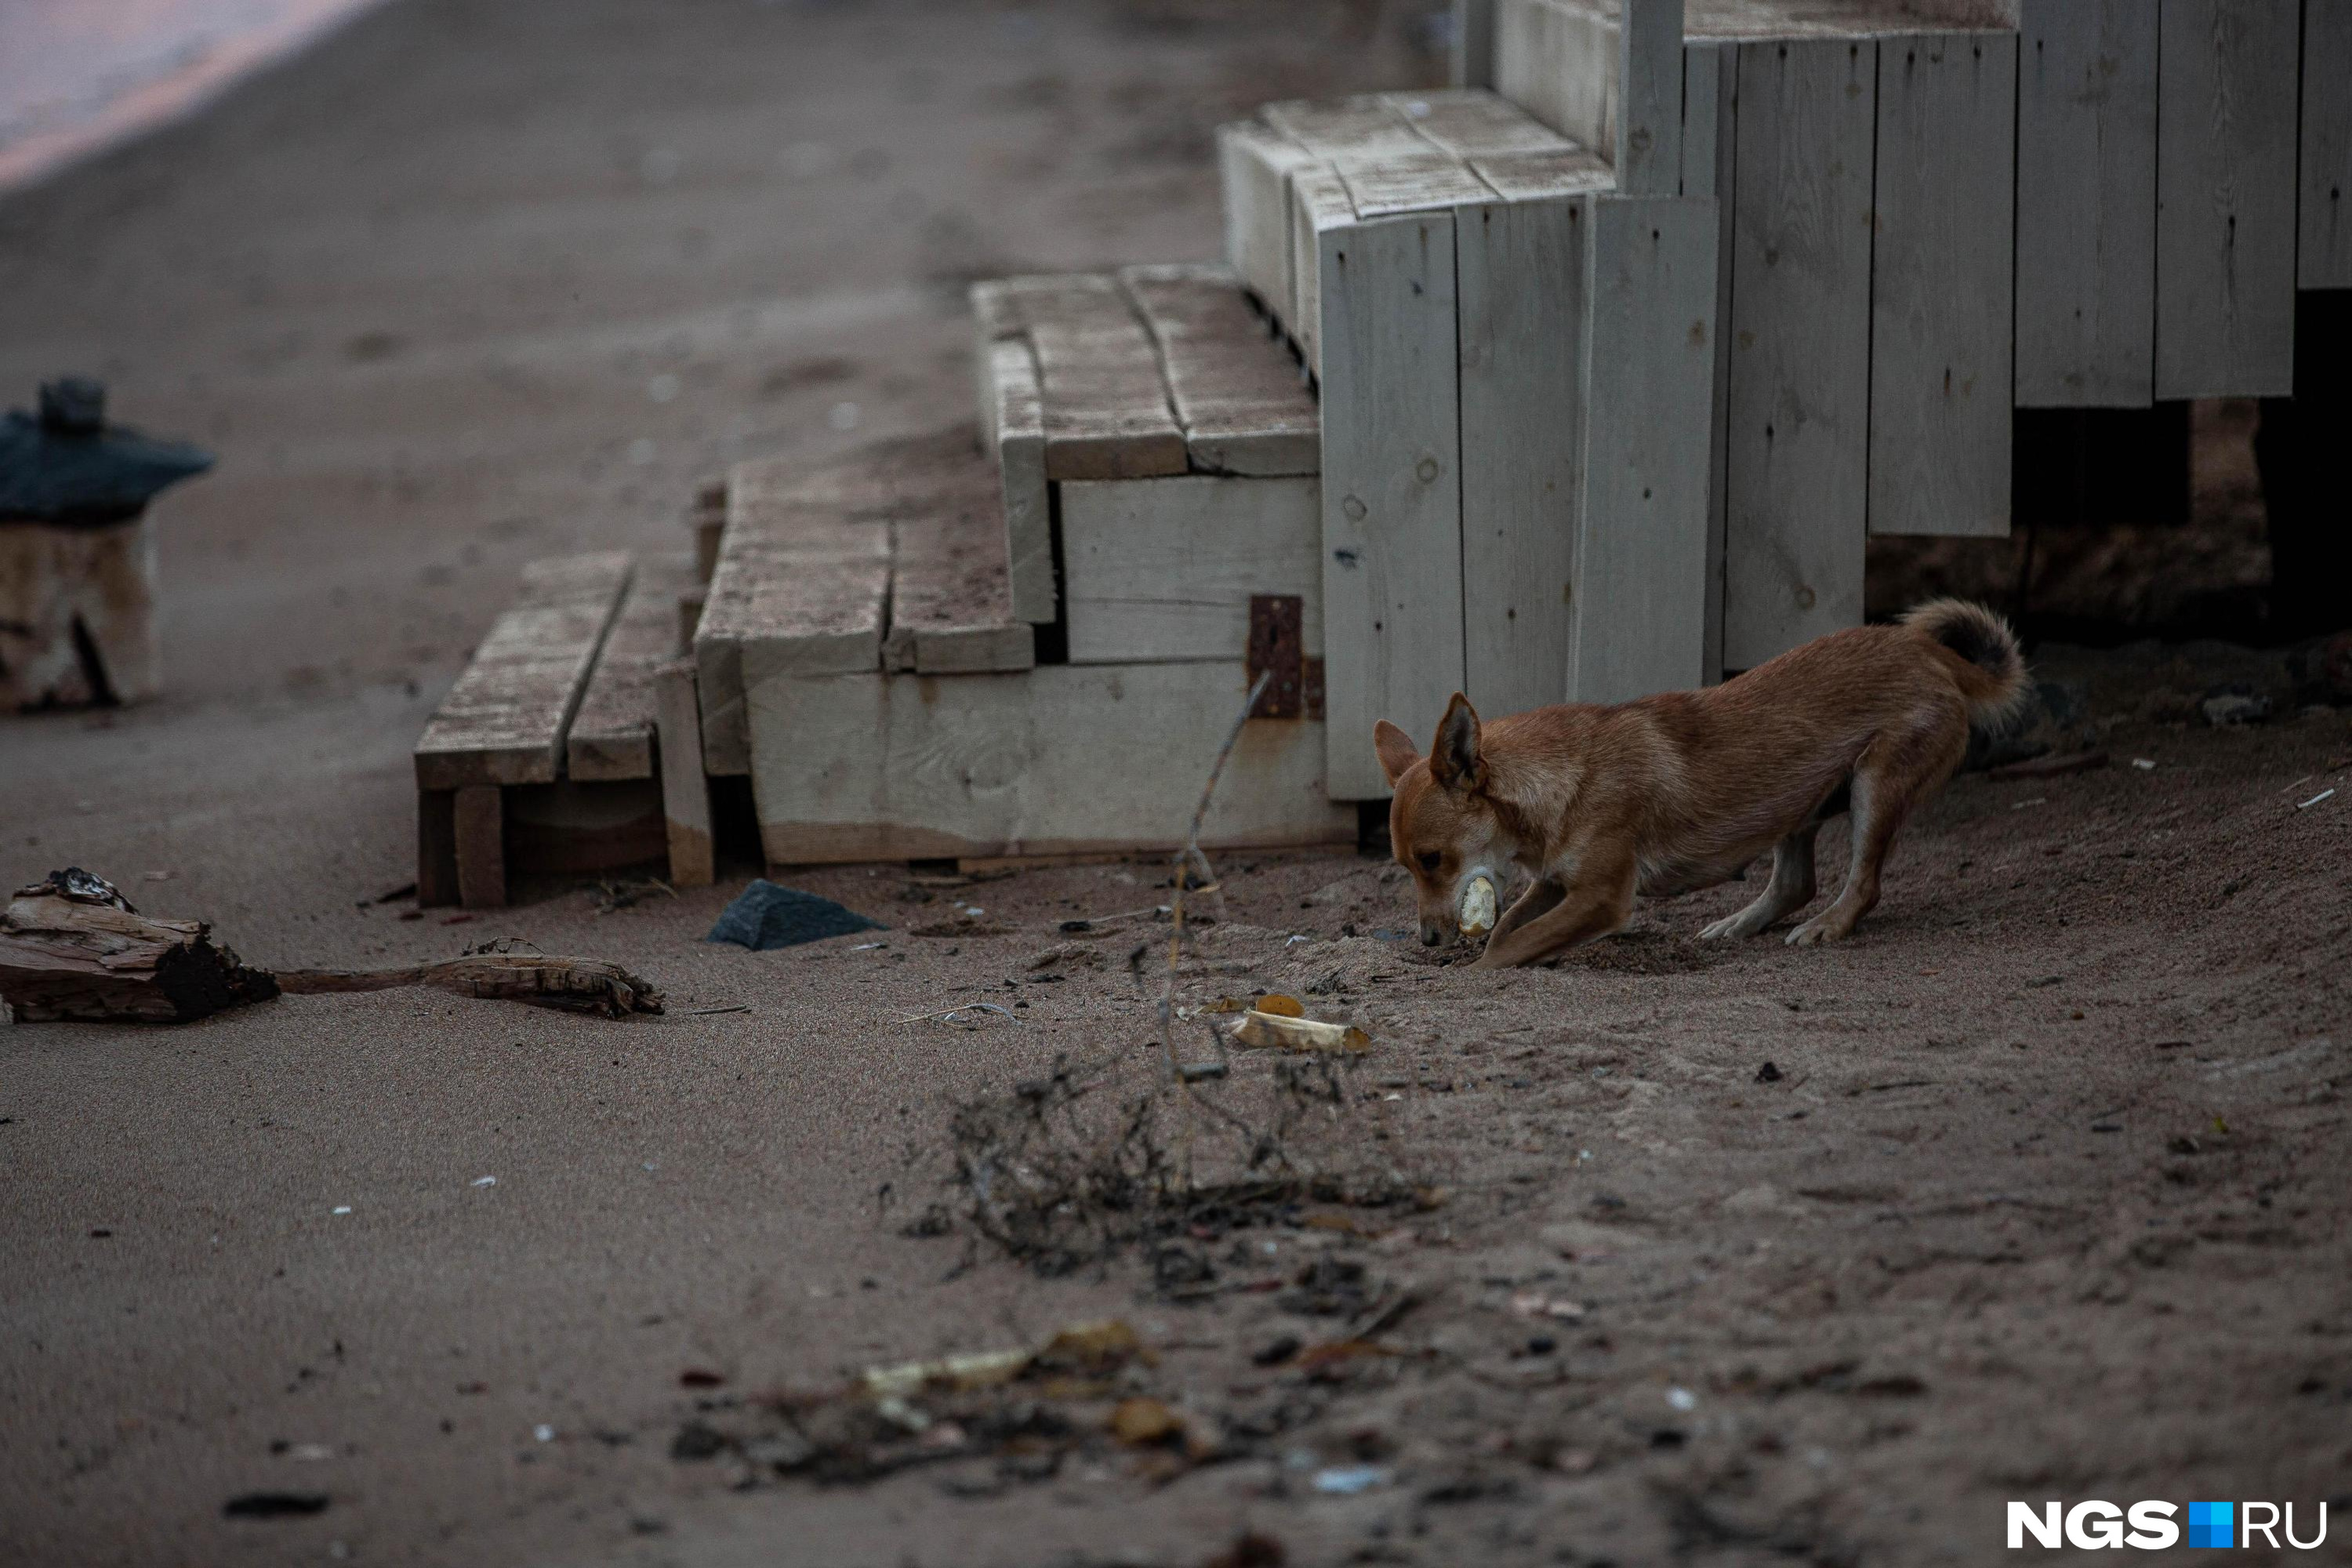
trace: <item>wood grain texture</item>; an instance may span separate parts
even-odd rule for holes
[[[1497,0],[1497,86],[1502,94],[1543,123],[1616,164],[1617,155],[1619,75],[1622,69],[1620,25],[1613,9],[1590,0]]]
[[[1620,192],[1635,195],[1673,195],[1678,191],[1682,170],[1681,137],[1684,80],[1684,0],[1619,0],[1618,54],[1610,149],[1618,170]]]
[[[1327,232],[1355,222],[1354,209],[1344,181],[1336,172],[1319,166],[1297,172],[1291,178],[1292,299],[1284,322],[1298,344],[1307,368],[1318,379],[1321,375],[1321,308],[1323,238]]]
[[[1042,403],[1046,474],[1050,479],[1139,478],[1185,472],[1185,444],[1165,395],[1155,348],[1114,277],[1079,274],[1009,279],[1035,361]]]
[[[1241,479],[1199,476],[1143,481],[1066,484],[1061,493],[1070,663],[1113,664],[1236,659],[1247,647],[1249,600],[1254,594],[1290,595],[1301,597],[1306,656],[1323,655],[1320,489],[1312,478]]]
[[[1876,231],[1872,263],[1868,526],[1876,533],[2005,537],[2010,521],[2015,251],[2013,236],[2016,38],[2009,34],[1961,33],[1891,37],[1879,41],[1875,174]]]
[[[1430,732],[1463,675],[1459,430],[1454,219],[1433,212],[1328,228],[1318,236],[1324,289],[1318,302],[1324,432],[1322,504],[1330,792],[1335,800],[1378,798],[1388,791],[1370,742],[1373,721],[1387,717],[1416,733]]]
[[[577,711],[566,735],[566,777],[583,782],[654,777],[655,671],[680,654],[678,599],[698,580],[692,557],[667,555],[649,558],[639,564],[620,610],[605,637]]]
[[[1382,96],[1408,120],[1413,130],[1434,148],[1462,160],[1490,153],[1555,151],[1571,143],[1507,99],[1489,90],[1439,92],[1398,92]]]
[[[1584,409],[1580,379],[1584,345],[1586,221],[1591,197],[1558,196],[1547,199],[1483,204],[1456,209],[1464,664],[1464,689],[1483,713],[1503,714],[1564,700]]]
[[[630,580],[632,559],[625,552],[601,552],[532,563],[525,568],[515,603],[499,617],[438,708],[414,752],[415,776],[421,789],[551,782],[561,775],[566,735],[596,656]]]
[[[2155,396],[2163,399],[2292,394],[2296,233],[2297,68],[2300,8],[2297,0],[2159,0]]]
[[[1866,515],[1871,194],[1877,44],[1872,40],[1829,39],[1738,45],[1730,379],[1727,444],[1724,658],[1727,668],[1748,668],[1805,640],[1861,621]]]
[[[1684,159],[1685,196],[1715,195],[1717,203],[1714,365],[1710,418],[1708,488],[1707,589],[1704,627],[1703,683],[1720,682],[1725,668],[1723,638],[1731,337],[1733,253],[1733,192],[1736,172],[1738,48],[1726,42],[1701,42],[1687,45]]]
[[[1470,166],[1499,197],[1508,200],[1537,199],[1614,189],[1614,172],[1589,149],[1572,146],[1555,151],[1479,154],[1470,159]]]
[[[1051,498],[1046,474],[1044,408],[1034,356],[1026,341],[1003,341],[990,345],[989,393],[1003,536],[1012,612],[1015,619],[1034,625],[1050,623],[1056,616],[1056,593],[1052,555]]]
[[[1279,317],[1286,313],[1293,297],[1290,174],[1316,163],[1315,156],[1288,138],[1260,123],[1247,122],[1222,126],[1217,135],[1226,260],[1267,310]]]
[[[1717,216],[1713,197],[1592,197],[1586,292],[1591,301],[1583,391],[1585,437],[1576,590],[1566,682],[1570,700],[1612,702],[1704,683],[1709,571],[1708,447],[1712,432]]]
[[[1023,675],[971,675],[947,681],[908,675],[773,680],[749,693],[755,758],[754,785],[766,857],[773,864],[1164,849],[1182,843],[1204,773],[1247,693],[1244,664],[1243,662],[1043,667]],[[1322,725],[1306,721],[1258,721],[1246,724],[1217,791],[1202,837],[1208,848],[1353,842],[1355,813],[1324,798]]]
[[[1159,349],[1169,395],[1185,436],[1191,468],[1197,472],[1262,476],[1312,474],[1319,468],[1319,413],[1293,358],[1250,304],[1233,274],[1224,268],[1181,265],[1125,268],[1119,276]]]
[[[507,902],[502,787],[495,784],[468,784],[453,790],[453,821],[459,904],[469,910],[503,908]]]
[[[2300,190],[2297,285],[2302,289],[2352,289],[2352,0],[2305,0],[2299,155]]]
[[[0,524],[0,710],[142,701],[156,694],[160,681],[155,620],[155,552],[152,521],[142,517],[97,527],[17,521]]]
[[[992,474],[977,463],[961,479],[927,487],[909,499],[907,513],[890,524],[889,627],[881,650],[883,668],[933,674],[1027,669],[1035,664],[1034,627],[1014,616],[1006,573],[1003,525]]]
[[[1371,159],[1426,153],[1429,147],[1390,100],[1376,93],[1329,100],[1286,100],[1265,105],[1260,113],[1267,124],[1323,161],[1342,157]]]
[[[2023,0],[2018,45],[2014,403],[2019,406],[2145,406],[2153,396],[2158,13],[2149,0]]]
[[[674,887],[708,886],[714,879],[714,845],[708,781],[702,768],[702,747],[695,664],[680,658],[663,664],[655,675],[656,719],[662,796],[667,842],[670,881]]]
[[[1416,153],[1386,155],[1374,159],[1342,159],[1335,164],[1348,188],[1358,218],[1370,219],[1411,212],[1446,208],[1461,203],[1485,200],[1493,195],[1491,188],[1455,155],[1431,148]]]

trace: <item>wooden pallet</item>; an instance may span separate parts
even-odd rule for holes
[[[690,559],[667,556],[640,565],[625,552],[603,552],[538,562],[525,569],[515,602],[501,615],[439,707],[413,753],[419,804],[417,896],[421,906],[503,907],[511,872],[590,873],[666,860],[673,881],[688,885],[710,880],[709,804],[699,768],[698,713],[677,701],[678,597],[697,581]],[[663,736],[676,753],[698,759],[692,778],[664,784]]]

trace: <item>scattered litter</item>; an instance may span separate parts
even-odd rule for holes
[[[680,1373],[678,1382],[682,1387],[694,1388],[709,1388],[720,1386],[727,1381],[724,1374],[708,1368],[688,1368]]]
[[[1286,1050],[1354,1053],[1369,1050],[1372,1042],[1365,1031],[1351,1025],[1328,1023],[1263,1010],[1263,1006],[1248,1011],[1232,1037],[1235,1043],[1245,1046]]]
[[[2033,797],[2013,803],[2011,806],[2011,811],[2020,811],[2047,804],[2047,797]]]
[[[1462,895],[1457,911],[1457,924],[1463,937],[1475,940],[1493,930],[1497,919],[1497,904],[1495,887],[1491,878],[1481,875],[1471,879]]]
[[[851,952],[859,952],[873,951],[887,948],[888,944],[883,942],[872,942],[854,945],[847,950]]]
[[[234,1519],[269,1520],[313,1516],[325,1510],[331,1500],[327,1494],[271,1491],[244,1493],[228,1500],[222,1509],[225,1517]]]
[[[1110,1430],[1119,1442],[1134,1447],[1154,1445],[1182,1435],[1185,1426],[1181,1417],[1162,1400],[1140,1395],[1122,1399],[1114,1408],[1110,1420]]]
[[[332,1208],[330,1212],[334,1215],[347,1215],[353,1212],[352,1205],[339,1205]]]
[[[1686,1413],[1695,1409],[1698,1402],[1696,1394],[1689,1389],[1678,1386],[1668,1388],[1666,1395],[1667,1402],[1675,1411]]]
[[[674,888],[658,877],[635,880],[599,880],[594,897],[594,905],[598,914],[608,914],[630,908],[657,894],[674,899],[677,896]]]
[[[1784,1075],[1774,1062],[1768,1059],[1759,1068],[1755,1075],[1755,1081],[1759,1083],[1769,1083],[1780,1081]]]
[[[493,1174],[487,1174],[472,1180],[469,1185],[475,1188],[484,1188],[497,1185],[498,1178]]]
[[[1310,937],[1306,935],[1294,933],[1287,937],[1285,943],[1285,947],[1311,941]]]
[[[709,1016],[749,1012],[751,1005],[727,1005],[693,1009],[689,1010],[688,1016]]]
[[[1265,1014],[1292,1018],[1304,1018],[1307,1013],[1302,1003],[1296,997],[1282,993],[1270,993],[1260,996],[1251,1009]]]
[[[2200,701],[2198,711],[2208,725],[2217,728],[2263,722],[2272,716],[2273,703],[2270,697],[2258,693],[2251,683],[2242,681],[2227,683],[2210,689]]]
[[[1527,1318],[1549,1318],[1570,1321],[1580,1321],[1586,1315],[1588,1310],[1584,1303],[1565,1298],[1547,1296],[1538,1290],[1515,1294],[1510,1300],[1511,1310],[1517,1315]]]
[[[2298,804],[2296,810],[2306,809],[2325,801],[2336,794],[2336,787],[2331,787]]]
[[[292,1444],[285,1456],[298,1462],[322,1462],[331,1460],[334,1457],[333,1450],[325,1445],[315,1443]]]
[[[1331,1495],[1353,1496],[1387,1485],[1393,1477],[1387,1468],[1372,1466],[1332,1467],[1317,1472],[1313,1479],[1313,1486],[1317,1491]]]
[[[906,1017],[898,1020],[902,1025],[934,1020],[961,1021],[961,1015],[970,1012],[986,1012],[997,1014],[1017,1024],[1024,1022],[1013,1012],[1001,1005],[984,1002],[976,1002]]]
[[[2155,760],[2134,757],[2131,765],[2136,769],[2146,771],[2153,771],[2157,765]]]
[[[722,913],[706,938],[707,942],[733,943],[753,951],[765,951],[806,943],[862,931],[888,929],[884,925],[827,899],[758,878]]]
[[[170,870],[151,870],[143,874],[143,880],[152,883],[160,883],[173,879],[175,873]]]
[[[541,1443],[552,1441],[556,1435],[555,1430],[551,1425],[541,1424],[533,1427],[533,1436],[536,1440]]]
[[[417,891],[417,884],[413,879],[384,890],[374,897],[372,901],[376,904],[390,903],[415,897]]]

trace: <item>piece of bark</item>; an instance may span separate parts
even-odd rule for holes
[[[576,1010],[599,1011],[616,1018],[634,1012],[662,1014],[663,995],[641,977],[605,961],[527,952],[476,952],[434,963],[373,971],[281,970],[275,979],[288,994],[304,994],[373,991],[423,984],[480,999],[504,999]]]
[[[280,991],[274,975],[242,965],[233,951],[213,943],[205,921],[156,921],[140,915],[110,883],[77,868],[18,889],[0,918],[0,995],[21,1023],[59,1020],[187,1022],[243,1004],[272,1000]]]

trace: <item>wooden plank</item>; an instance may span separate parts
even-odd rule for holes
[[[1612,165],[1617,162],[1617,78],[1622,66],[1618,17],[1586,0],[1497,0],[1497,87],[1503,95],[1548,126],[1595,152]]]
[[[1254,122],[1222,125],[1217,132],[1226,259],[1267,310],[1279,317],[1288,310],[1293,294],[1289,176],[1297,169],[1314,165],[1315,156],[1270,128]]]
[[[691,558],[662,556],[641,563],[606,637],[566,738],[566,777],[583,782],[646,778],[654,776],[654,671],[680,654],[678,599],[697,579]]]
[[[1046,474],[1049,479],[1142,478],[1186,471],[1184,441],[1167,400],[1155,348],[1115,279],[1096,274],[1005,280],[1014,295],[1037,367],[1042,404]]]
[[[2352,0],[2305,0],[2301,104],[2298,287],[2304,289],[2352,289]]]
[[[525,568],[516,601],[497,621],[438,708],[415,751],[415,771],[420,789],[449,789],[475,785],[551,782],[560,776],[565,736],[602,641],[631,577],[631,559],[625,552],[602,552],[536,562]]]
[[[1612,137],[1608,148],[1618,171],[1620,191],[1629,195],[1672,195],[1678,190],[1681,177],[1681,138],[1684,78],[1684,0],[1616,0],[1619,22],[1616,90],[1613,96]]]
[[[655,676],[656,716],[670,878],[673,887],[707,886],[714,880],[714,848],[708,781],[702,767],[703,747],[694,661],[681,658],[661,665]]]
[[[1003,528],[991,474],[978,466],[967,482],[925,491],[919,509],[893,523],[888,632],[883,649],[883,668],[933,674],[1027,669],[1035,664],[1034,626],[1013,616],[1003,552]]]
[[[1293,359],[1249,304],[1234,275],[1223,268],[1183,266],[1127,268],[1119,275],[1160,351],[1167,391],[1185,436],[1191,468],[1198,472],[1260,476],[1313,474],[1319,468],[1319,414]]]
[[[965,675],[947,683],[911,674],[776,679],[749,693],[755,754],[754,787],[767,859],[777,865],[885,859],[1163,850],[1183,841],[1203,775],[1247,694],[1244,663],[1237,658],[1215,663],[1041,667],[1024,675]],[[1209,848],[1354,842],[1355,810],[1329,803],[1323,791],[1324,725],[1308,721],[1255,721],[1245,725],[1212,804],[1202,841]]]
[[[2155,395],[2160,399],[2240,395],[2291,395],[2293,386],[2299,6],[2296,0],[2161,0],[2159,10]]]
[[[1733,195],[1737,167],[1737,112],[1738,48],[1727,43],[1699,42],[1687,46],[1686,59],[1691,84],[1687,90],[1684,148],[1685,196],[1714,195],[1717,199],[1717,251],[1713,384],[1710,413],[1707,589],[1702,682],[1715,685],[1724,677],[1724,607],[1725,604],[1733,258]],[[1711,152],[1697,147],[1700,142],[1712,142]]]
[[[1000,341],[990,345],[990,395],[1002,528],[1002,547],[1007,566],[1012,611],[1015,618],[1034,625],[1052,623],[1057,612],[1052,550],[1051,497],[1046,474],[1044,410],[1034,356],[1026,341]]]
[[[1319,167],[1297,171],[1291,178],[1292,199],[1293,296],[1286,323],[1299,345],[1306,366],[1317,378],[1321,376],[1321,303],[1323,237],[1328,232],[1355,222],[1354,209],[1344,181],[1336,172]]]
[[[1323,654],[1321,535],[1318,486],[1312,478],[1246,479],[1197,476],[1144,481],[1066,484],[1061,493],[1070,663],[1114,664],[1234,659],[1245,649],[1252,595],[1292,595],[1301,597],[1306,655]]]
[[[1708,448],[1712,429],[1718,225],[1714,197],[1591,197],[1587,291],[1591,303],[1583,390],[1585,440],[1576,587],[1567,685],[1570,700],[1612,702],[1705,683],[1709,566]]]
[[[1494,0],[1453,0],[1453,32],[1450,41],[1449,81],[1456,89],[1478,89],[1493,87],[1495,61]]]
[[[459,901],[467,910],[503,908],[507,902],[502,792],[500,785],[484,784],[460,786],[452,791],[454,838]]]
[[[1829,39],[1738,45],[1730,378],[1727,443],[1724,658],[1727,668],[1747,668],[1811,638],[1862,621],[1866,506],[1871,191],[1877,44],[1869,41]]]
[[[1417,133],[1437,150],[1465,160],[1484,154],[1563,150],[1573,143],[1507,100],[1489,90],[1440,92],[1395,92],[1382,96],[1406,118]]]
[[[418,793],[418,845],[416,903],[420,909],[457,904],[460,897],[457,877],[457,852],[454,791],[420,789]]]
[[[2147,406],[2153,393],[2158,15],[2147,0],[2022,0],[2018,44],[2014,403],[2019,406]]]
[[[1614,172],[1591,150],[1573,146],[1552,152],[1483,154],[1471,158],[1469,166],[1496,195],[1507,200],[1527,200],[1614,189]]]
[[[1384,155],[1376,159],[1346,159],[1336,163],[1359,219],[1370,219],[1412,212],[1447,208],[1462,203],[1483,201],[1494,193],[1464,162],[1449,153],[1426,150],[1416,153]]]
[[[1454,214],[1457,275],[1465,690],[1483,713],[1501,715],[1564,700],[1583,426],[1580,369],[1583,359],[1586,218],[1591,198],[1558,196],[1462,207]]]
[[[2006,536],[2010,524],[2015,249],[2013,246],[2016,37],[1981,32],[1889,37],[1879,43],[1874,248],[1872,262],[1868,524],[1874,533]]]
[[[1260,112],[1266,123],[1321,160],[1341,157],[1369,158],[1407,155],[1428,151],[1426,144],[1400,110],[1381,96],[1373,93],[1332,100],[1287,100],[1265,105]]]
[[[1319,235],[1319,336],[1323,379],[1324,467],[1321,488],[1329,785],[1333,800],[1377,799],[1389,790],[1369,740],[1374,721],[1386,717],[1417,733],[1430,732],[1463,677],[1462,561],[1454,219],[1431,212],[1324,229]]]

